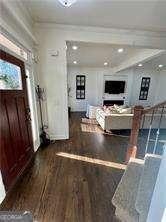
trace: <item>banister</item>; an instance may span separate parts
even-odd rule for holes
[[[162,102],[158,104],[157,104],[154,106],[143,110],[143,114],[149,113],[150,112],[154,110],[154,109],[161,108],[166,105],[166,101]]]
[[[132,156],[133,159],[134,158],[136,157],[137,149],[137,143],[139,131],[142,118],[143,111],[143,107],[141,106],[135,106],[134,109],[134,113],[132,122],[132,126],[131,130],[130,139],[127,152],[126,157],[126,164]]]
[[[126,155],[126,164],[132,156],[133,159],[134,158],[136,157],[137,151],[137,144],[139,132],[140,127],[143,115],[144,115],[152,111],[153,111],[158,108],[164,108],[165,105],[166,107],[166,101],[159,103],[152,107],[145,109],[141,106],[135,106],[134,109],[134,113],[132,122],[132,126],[131,130],[130,139]]]

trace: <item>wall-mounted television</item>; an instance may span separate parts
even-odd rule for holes
[[[124,93],[125,91],[125,81],[105,81],[105,93],[112,94],[117,94]]]

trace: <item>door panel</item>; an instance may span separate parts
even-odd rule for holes
[[[26,165],[33,154],[32,138],[31,127],[27,94],[26,81],[25,71],[24,67],[24,63],[20,60],[2,51],[1,50],[0,58],[1,56],[0,71],[0,120],[1,124],[0,129],[0,140],[0,160],[2,175],[6,190],[8,190],[17,177],[22,171]]]

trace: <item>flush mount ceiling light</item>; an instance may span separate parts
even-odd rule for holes
[[[77,61],[73,61],[73,64],[77,64]]]
[[[161,64],[157,66],[160,68],[162,68],[164,66]]]
[[[119,48],[118,51],[120,53],[121,53],[125,50],[123,48]]]
[[[63,6],[68,7],[69,7],[77,1],[78,0],[58,0]]]
[[[108,64],[108,62],[104,62],[104,66],[107,66]]]
[[[139,65],[138,63],[138,67],[141,67],[144,66],[140,63]]]
[[[77,50],[78,48],[78,46],[74,45],[72,47],[73,50]]]

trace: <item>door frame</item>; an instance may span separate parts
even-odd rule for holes
[[[8,96],[8,93],[13,93],[17,96],[18,95],[24,95],[26,100],[26,106],[29,107],[28,88],[27,86],[25,65],[24,61],[21,60],[7,52],[0,49],[0,58],[5,61],[18,66],[19,68],[20,66],[21,71],[22,89],[20,90],[2,90],[0,89],[1,96]],[[7,158],[3,155],[1,156],[0,161],[0,170],[2,177],[3,184],[5,185],[5,188],[6,192],[9,192],[18,180],[22,174],[23,174],[27,167],[30,163],[34,156],[34,148],[32,130],[32,123],[30,122],[27,126],[29,129],[30,137],[30,141],[31,153],[30,157],[24,165],[20,170],[9,186],[6,184],[4,182],[3,177],[4,172],[2,164],[3,161],[6,165]]]
[[[28,78],[25,80],[30,83],[27,85],[28,101],[32,101],[33,106],[30,106],[30,102],[29,104],[31,111],[31,113],[33,113],[35,118],[33,119],[32,120],[33,124],[31,124],[34,129],[32,129],[33,143],[33,148],[35,152],[37,151],[40,145],[40,138],[39,134],[40,128],[38,118],[38,107],[36,99],[35,85],[37,85],[39,80],[38,73],[35,67],[36,62],[35,59],[34,53],[36,53],[36,49],[29,46],[28,47],[28,48],[21,43],[11,34],[7,31],[4,29],[3,29],[1,34],[3,35],[10,41],[15,45],[21,49],[23,49],[28,55],[27,60],[17,54],[11,49],[6,46],[2,45],[1,49],[6,53],[24,62],[25,72],[26,74],[26,70],[27,68],[30,72]],[[33,138],[35,138],[34,131],[36,131],[36,140]],[[36,79],[36,84],[35,82]]]

